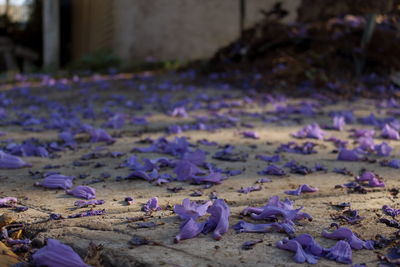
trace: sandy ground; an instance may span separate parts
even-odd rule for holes
[[[293,260],[293,253],[275,248],[275,242],[285,237],[284,233],[236,233],[232,228],[217,242],[209,235],[203,235],[174,244],[173,239],[179,231],[180,220],[170,207],[179,203],[195,190],[202,190],[203,196],[189,198],[193,200],[208,200],[211,193],[215,192],[228,203],[231,209],[230,226],[242,219],[240,211],[248,206],[263,206],[271,196],[276,195],[294,200],[297,207],[304,206],[304,211],[312,215],[313,221],[296,226],[296,234],[310,233],[325,247],[331,247],[335,241],[321,237],[321,231],[335,221],[330,216],[339,212],[330,203],[350,202],[353,209],[357,209],[365,219],[359,225],[346,225],[366,240],[374,238],[377,234],[390,235],[395,230],[377,222],[383,205],[387,204],[396,207],[399,201],[389,194],[388,189],[400,186],[398,170],[381,166],[377,163],[336,161],[333,143],[315,140],[306,140],[318,143],[317,154],[305,155],[282,153],[281,165],[293,159],[312,168],[316,162],[328,167],[328,172],[316,172],[305,176],[291,173],[284,177],[262,176],[256,174],[269,164],[254,157],[258,154],[271,155],[279,145],[291,141],[306,142],[292,138],[289,134],[314,121],[328,125],[331,121],[326,113],[330,110],[353,109],[356,115],[360,116],[376,110],[371,101],[362,100],[355,102],[332,104],[322,102],[323,106],[315,116],[302,118],[299,124],[295,119],[300,115],[291,115],[284,121],[280,119],[274,123],[266,123],[258,118],[235,114],[242,122],[253,123],[261,138],[257,140],[243,138],[240,132],[247,129],[239,125],[234,128],[218,130],[214,132],[202,131],[188,131],[179,135],[188,137],[192,145],[202,138],[217,142],[221,145],[234,144],[237,151],[247,152],[249,156],[247,162],[229,162],[212,159],[212,155],[221,148],[197,145],[210,153],[206,159],[221,168],[241,169],[245,170],[242,174],[230,177],[221,184],[205,189],[201,186],[178,182],[157,186],[142,180],[132,180],[116,181],[115,177],[129,175],[130,169],[117,167],[130,155],[136,155],[140,158],[153,158],[164,156],[160,154],[131,152],[133,148],[147,146],[134,142],[148,137],[157,138],[165,135],[165,127],[172,123],[180,124],[194,120],[194,115],[210,114],[204,110],[189,112],[190,117],[185,119],[171,117],[150,107],[140,111],[131,110],[131,115],[139,115],[151,111],[148,126],[128,125],[121,129],[107,131],[119,136],[114,144],[89,143],[86,135],[79,135],[79,148],[75,151],[68,150],[56,153],[56,158],[25,157],[34,167],[14,170],[1,170],[0,183],[0,196],[13,196],[19,198],[19,203],[30,207],[27,211],[19,213],[6,209],[0,209],[0,214],[9,213],[18,221],[26,223],[26,235],[33,239],[33,245],[39,247],[50,237],[58,239],[72,246],[81,256],[85,255],[90,242],[103,245],[102,257],[104,266],[299,266]],[[92,185],[97,191],[97,199],[103,199],[107,202],[95,209],[106,209],[106,215],[62,220],[48,220],[50,213],[72,214],[78,212],[72,209],[76,198],[68,195],[62,190],[53,190],[32,186],[38,179],[30,175],[28,171],[56,171],[66,175],[89,174],[87,178],[74,180],[74,185],[84,184],[106,172],[112,176]],[[361,169],[373,170],[384,178],[387,187],[372,190],[367,194],[350,194],[344,189],[334,189],[335,185],[352,181],[354,177],[333,173],[332,169],[345,167],[356,175]],[[102,101],[117,93],[139,102],[147,96],[158,91],[150,89],[144,92],[136,89],[136,85],[128,85],[124,82],[114,82],[108,90],[98,90]],[[0,127],[6,134],[0,140],[11,138],[20,141],[33,136],[43,140],[58,140],[57,131],[49,130],[39,133],[22,131],[16,126]],[[104,147],[102,151],[122,152],[127,154],[120,158],[103,157],[86,161],[88,166],[74,167],[72,163],[84,154],[92,151],[100,146]],[[33,92],[67,104],[78,102],[80,95],[76,89],[59,93],[50,93],[48,89],[32,88]],[[386,250],[353,250],[353,263],[366,263],[369,267],[378,265],[377,254]],[[152,196],[157,196],[163,209],[147,217],[141,210],[142,205]],[[318,192],[289,197],[283,192],[304,183],[319,188]],[[273,110],[272,104],[263,105],[249,104],[243,107],[218,110],[222,113],[235,110],[264,113]],[[206,92],[211,95],[218,95],[227,92],[211,88],[197,88],[194,92],[180,91],[173,97],[183,98]],[[273,182],[262,184],[262,190],[245,194],[236,192],[242,187],[254,185],[257,180],[263,177],[271,178]],[[346,132],[327,131],[328,135],[348,139],[350,128],[371,128],[355,124],[346,126]],[[128,242],[136,235],[147,238],[154,244],[132,247]],[[262,239],[252,250],[242,250],[241,246],[244,241]],[[155,222],[158,226],[150,229],[136,228],[137,222]],[[321,259],[317,266],[337,266],[335,262]],[[132,196],[136,202],[129,206],[123,201],[126,196]],[[398,155],[400,148],[397,142],[389,141],[395,148],[393,155]],[[57,169],[45,170],[44,165],[61,165]],[[227,93],[239,98],[243,95],[239,90]],[[181,191],[174,193],[166,188],[183,187]],[[105,163],[102,167],[95,167],[95,163]],[[165,171],[173,175],[173,169]],[[294,103],[302,100],[290,100]],[[98,110],[102,108],[99,102]]]

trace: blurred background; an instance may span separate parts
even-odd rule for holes
[[[399,1],[393,0],[282,0],[133,0],[0,0],[0,72],[31,72],[63,70],[88,70],[92,71],[115,70],[137,70],[157,68],[172,68],[186,66],[193,62],[200,62],[210,70],[228,72],[232,70],[257,71],[261,76],[274,79],[282,75],[288,80],[321,79],[326,83],[331,75],[343,77],[359,76],[366,73],[384,73],[396,74],[399,67]]]

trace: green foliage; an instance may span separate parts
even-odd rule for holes
[[[69,69],[74,70],[81,70],[102,71],[106,71],[111,68],[117,68],[120,64],[120,60],[110,51],[105,49],[101,49],[85,55],[78,60],[69,65]]]

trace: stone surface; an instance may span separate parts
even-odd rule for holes
[[[370,99],[339,104],[323,105],[320,113],[312,117],[288,116],[301,119],[301,123],[291,119],[268,123],[250,116],[240,115],[241,121],[253,124],[261,139],[246,139],[240,133],[246,129],[238,124],[235,128],[219,129],[214,132],[202,131],[188,131],[183,133],[193,145],[202,138],[217,142],[221,145],[230,144],[235,145],[237,151],[247,152],[249,156],[247,162],[229,162],[212,159],[212,154],[221,148],[198,145],[209,153],[206,159],[221,168],[245,170],[242,174],[230,177],[221,184],[204,190],[201,185],[192,185],[182,182],[173,182],[158,187],[142,180],[132,180],[116,181],[115,177],[128,175],[131,171],[126,168],[117,168],[128,156],[135,155],[140,158],[153,158],[164,156],[160,154],[131,152],[133,148],[149,146],[134,142],[150,137],[154,139],[165,135],[165,128],[172,123],[180,124],[193,121],[195,115],[209,115],[213,113],[206,110],[189,111],[189,118],[175,118],[157,110],[152,110],[150,104],[143,110],[131,110],[130,115],[143,115],[150,110],[149,125],[143,126],[128,125],[124,128],[108,131],[119,136],[114,144],[88,143],[88,135],[78,134],[79,148],[56,153],[56,158],[23,157],[34,167],[14,170],[1,170],[1,185],[0,196],[18,197],[19,203],[30,207],[26,212],[15,213],[14,220],[29,224],[25,233],[37,244],[42,244],[49,237],[55,238],[72,246],[81,256],[85,255],[90,242],[104,245],[103,256],[104,266],[299,266],[292,260],[293,254],[276,248],[274,243],[286,236],[281,233],[236,233],[232,228],[217,242],[209,235],[203,235],[174,244],[173,239],[179,231],[180,220],[170,207],[179,204],[195,190],[203,191],[202,197],[190,197],[191,200],[208,200],[211,193],[215,192],[228,203],[231,209],[230,226],[236,224],[241,218],[240,211],[248,206],[263,206],[271,196],[276,195],[294,200],[296,207],[304,206],[304,211],[312,215],[315,220],[296,226],[296,234],[310,233],[325,247],[331,247],[335,242],[321,237],[321,232],[333,222],[331,215],[337,212],[329,203],[351,202],[351,207],[358,210],[365,218],[360,225],[348,226],[366,240],[374,238],[376,234],[388,235],[395,231],[376,221],[384,204],[396,206],[398,200],[393,198],[386,189],[400,186],[398,170],[381,166],[377,163],[357,162],[339,162],[332,143],[319,140],[298,140],[291,137],[291,133],[312,122],[318,122],[322,125],[331,123],[327,112],[331,110],[353,109],[358,116],[366,116],[373,110]],[[30,171],[56,171],[66,175],[89,174],[85,179],[75,178],[74,185],[79,185],[99,177],[102,172],[110,173],[111,177],[90,185],[97,190],[97,199],[104,199],[106,203],[95,208],[107,210],[105,215],[63,220],[48,220],[50,213],[59,213],[66,216],[76,213],[74,203],[77,199],[60,190],[53,190],[32,186],[38,180],[28,175]],[[281,153],[282,159],[279,166],[293,159],[312,168],[316,162],[328,167],[328,173],[316,172],[305,176],[289,173],[286,177],[261,176],[256,173],[265,168],[268,163],[254,158],[258,154],[272,155],[279,145],[291,141],[315,141],[318,145],[316,154],[304,155]],[[356,174],[363,168],[375,171],[385,179],[386,187],[373,190],[367,194],[348,194],[345,189],[334,189],[335,185],[351,182],[354,177],[333,173],[332,169],[344,167]],[[129,80],[107,82],[113,90],[94,89],[101,83],[90,84],[92,91],[100,96],[94,107],[100,111],[103,103],[111,98],[111,94],[120,94],[138,102],[154,93],[167,94],[165,90],[150,87],[145,91],[137,90],[139,82],[132,85]],[[17,126],[0,127],[6,134],[0,140],[12,138],[17,142],[35,136],[41,140],[58,140],[57,131],[31,132],[21,132]],[[40,87],[29,89],[34,93],[68,105],[79,102],[80,92],[73,88],[67,91],[49,90]],[[103,146],[105,151],[127,153],[122,158],[106,157],[87,161],[89,166],[74,167],[72,163],[83,155],[94,150],[97,146]],[[228,93],[217,89],[200,87],[193,90],[179,90],[173,93],[174,98],[186,99],[205,93],[214,96]],[[278,116],[265,113],[274,109],[272,104],[261,105],[249,104],[243,107],[218,110],[221,114],[229,112],[239,118],[233,111],[260,112],[270,118]],[[353,251],[353,263],[377,264],[376,251]],[[304,183],[319,188],[317,193],[303,194],[298,197],[285,195],[284,191],[291,190]],[[153,196],[157,196],[163,209],[147,216],[141,210],[142,205]],[[262,190],[244,194],[236,192],[241,188],[254,185],[257,180],[263,177],[271,178],[273,182],[262,184]],[[327,130],[328,135],[348,139],[350,128],[370,127],[355,124],[346,126],[346,130],[342,132]],[[128,242],[136,235],[150,240],[150,245],[132,247]],[[241,246],[245,241],[263,239],[251,250],[242,250]],[[137,228],[137,222],[156,222],[156,228]],[[242,97],[244,92],[233,90],[228,92],[233,101]],[[318,266],[337,266],[335,262],[320,259]],[[128,196],[134,197],[136,203],[128,206],[123,199]],[[394,147],[395,155],[399,154],[399,144],[395,141],[388,141]],[[62,166],[53,170],[42,169],[49,164]],[[178,193],[173,193],[166,188],[183,187]],[[103,163],[104,167],[94,168],[96,163]],[[167,173],[174,174],[172,169],[166,169]],[[9,209],[2,208],[0,215]],[[300,100],[288,100],[299,104]],[[154,84],[163,84],[162,80]],[[260,94],[255,100],[261,100]],[[96,125],[102,123],[90,121]]]

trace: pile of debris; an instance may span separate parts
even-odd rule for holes
[[[264,20],[253,27],[243,32],[240,38],[227,46],[220,49],[210,61],[209,68],[212,72],[236,73],[229,78],[238,81],[245,76],[240,74],[254,73],[253,86],[260,84],[264,87],[280,85],[284,88],[290,88],[307,87],[328,89],[334,93],[341,93],[345,90],[350,96],[359,91],[369,95],[371,90],[360,90],[360,83],[369,88],[384,84],[388,91],[396,91],[393,87],[400,86],[395,74],[400,70],[400,62],[396,55],[400,55],[400,48],[398,44],[400,36],[400,8],[392,1],[382,1],[388,4],[374,7],[360,6],[359,10],[349,9],[350,14],[331,17],[335,11],[316,15],[321,16],[318,20],[300,8],[298,22],[290,24],[284,24],[279,21],[285,13],[277,3],[271,11],[262,11],[265,16]],[[373,12],[374,8],[379,12],[386,12],[363,15],[362,12]],[[324,1],[328,6],[331,1]],[[337,12],[343,12],[340,8]]]

